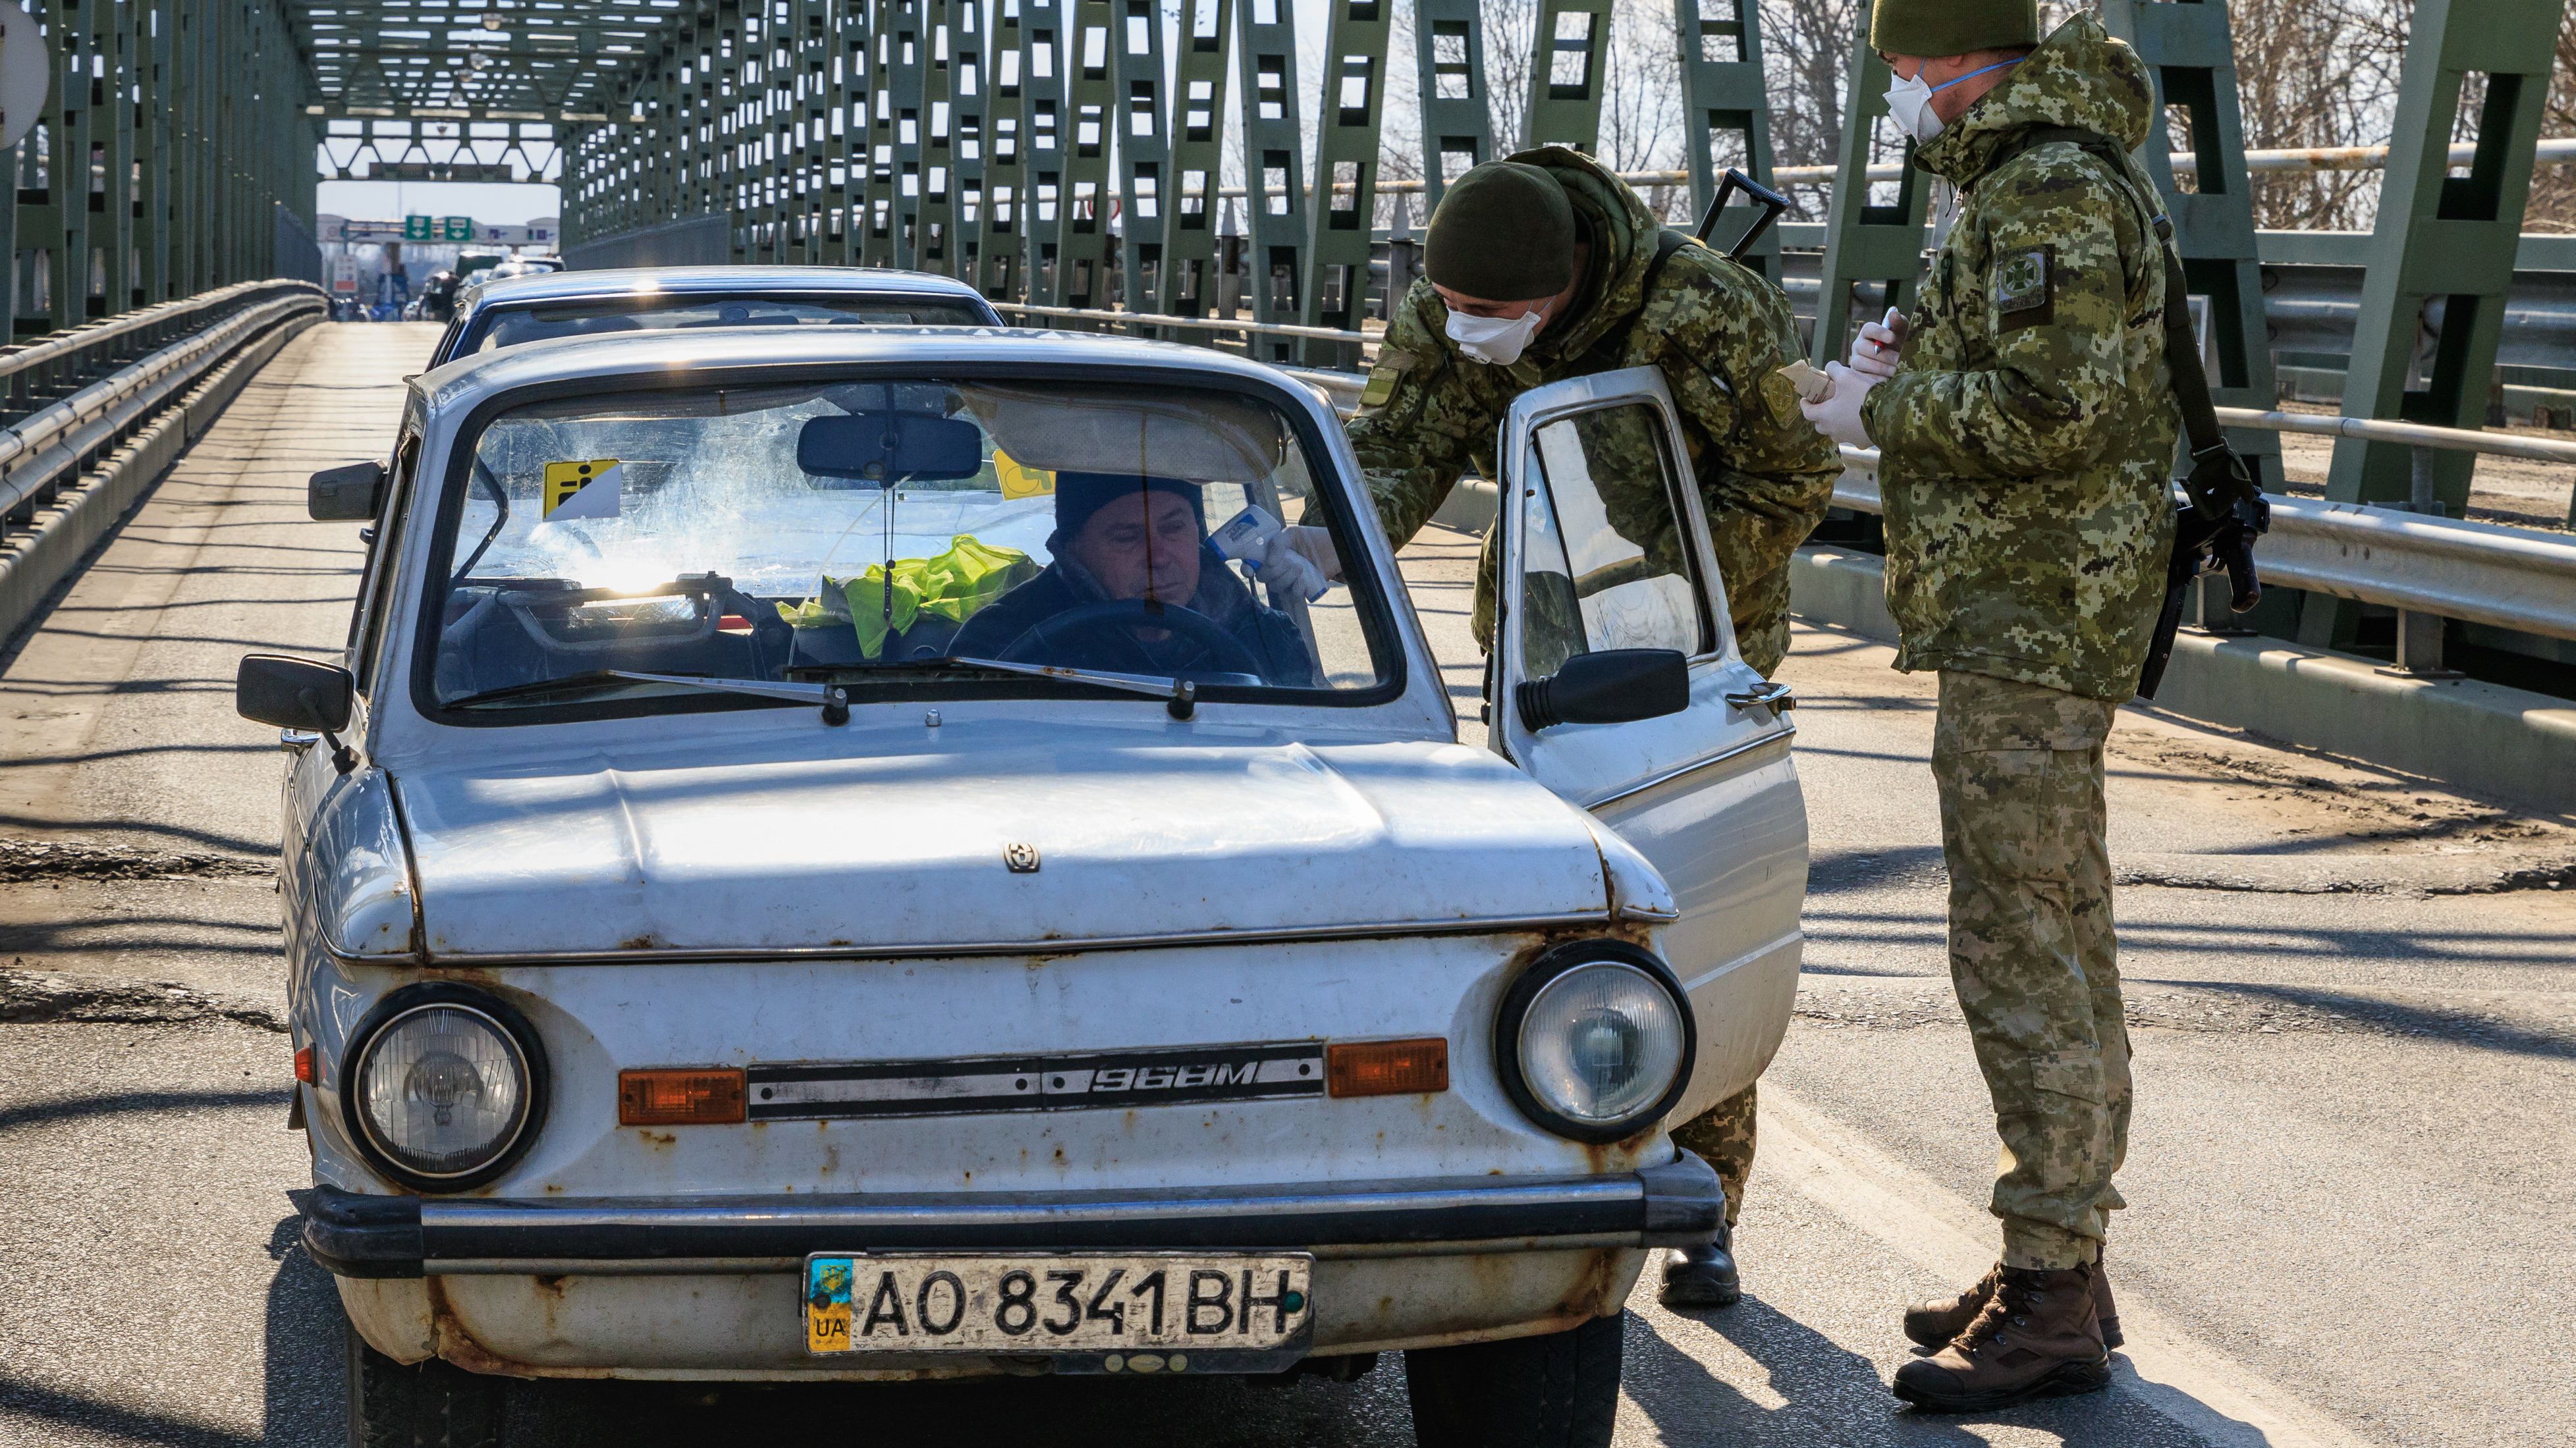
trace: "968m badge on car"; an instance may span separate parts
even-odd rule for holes
[[[1273,1352],[1300,1346],[1310,1334],[1312,1257],[1306,1254],[1005,1254],[879,1253],[809,1256],[805,1282],[806,1341],[810,1353],[1160,1354],[1179,1366],[1190,1352]]]

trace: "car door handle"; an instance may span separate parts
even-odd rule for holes
[[[1795,707],[1796,701],[1791,686],[1778,682],[1768,682],[1755,690],[1726,693],[1726,701],[1735,708],[1748,710],[1757,707],[1768,707],[1777,715]]]
[[[321,736],[316,732],[292,729],[285,729],[280,731],[279,742],[282,750],[291,755],[299,754],[319,741]]]

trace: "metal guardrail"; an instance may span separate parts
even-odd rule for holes
[[[0,377],[16,414],[0,427],[0,527],[49,501],[54,492],[239,347],[281,321],[327,310],[327,297],[319,285],[302,281],[246,283],[145,309],[0,354]],[[40,392],[67,387],[67,393],[47,399]],[[22,395],[33,405],[14,409]]]
[[[2273,524],[2258,553],[2266,581],[2419,614],[2474,622],[2562,639],[2576,639],[2576,537],[2381,507],[2272,496]],[[2344,437],[2438,450],[2459,451],[2576,464],[2576,442],[2363,419],[2222,408],[2218,417],[2229,427]],[[1876,450],[1843,448],[1846,473],[1834,491],[1835,506],[1875,514],[1881,512]],[[1345,414],[1356,408],[1363,380],[1355,374],[1313,369],[1285,369]],[[1362,334],[1209,320],[1199,325],[1262,333],[1323,336],[1340,341],[1364,340]],[[1103,322],[1146,322],[1127,312],[1060,308],[1003,309]]]
[[[1173,316],[1108,309],[1085,309],[1003,303],[994,304],[999,312],[1024,316],[1113,323],[1120,325],[1226,331],[1347,343],[1376,341],[1378,334],[1293,324],[1265,324],[1238,320]]]
[[[2469,621],[2561,639],[2576,639],[2576,537],[2383,508],[2271,494],[2272,528],[2256,549],[2264,581],[2418,614]],[[1833,493],[1835,506],[1873,514],[1882,512],[1877,449],[1843,448],[1846,471]],[[2344,434],[2448,448],[2458,444],[2384,436],[2382,429],[2441,434],[2448,430],[2349,420],[2372,431]],[[2220,410],[2231,425],[2254,425],[2240,419],[2292,416]],[[2302,418],[2303,423],[2348,420]]]
[[[2390,147],[2371,146],[2263,149],[2245,152],[2248,172],[2353,171],[2385,169]],[[1771,179],[1774,185],[1828,185],[1838,179],[1839,167],[1831,165],[1774,167]],[[1652,170],[1615,173],[1633,187],[1690,185],[1692,176],[1685,170]],[[2540,141],[2535,162],[2541,166],[2576,165],[2576,138]],[[1419,177],[1375,181],[1371,189],[1380,196],[1421,194],[1425,183]],[[1902,181],[1908,168],[1902,162],[1869,167],[1865,178],[1871,182]],[[2196,152],[2172,152],[2169,165],[2177,175],[2197,175],[2199,160]],[[2447,157],[2450,167],[2473,165],[2477,147],[2470,143],[2452,147]],[[1244,186],[1220,188],[1220,199],[1246,200],[1251,192]],[[1356,189],[1348,182],[1332,187],[1339,194]],[[1110,199],[1119,199],[1120,193],[1112,189]]]

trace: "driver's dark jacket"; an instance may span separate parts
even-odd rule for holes
[[[1200,584],[1187,607],[1211,620],[1245,647],[1257,662],[1267,685],[1307,689],[1318,685],[1314,663],[1300,630],[1286,613],[1260,605],[1211,548],[1202,548]],[[1105,593],[1080,569],[1061,556],[1038,575],[972,616],[949,644],[951,654],[1000,659],[1030,629],[1061,613],[1106,599]],[[1079,636],[1067,635],[1064,646],[1031,653],[1024,662],[1109,671],[1168,674],[1226,672],[1226,662],[1210,658],[1204,645],[1177,631],[1149,641],[1124,624],[1104,624]]]

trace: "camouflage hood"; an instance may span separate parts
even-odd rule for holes
[[[1615,326],[1636,314],[1644,303],[1646,282],[1663,225],[1629,186],[1594,159],[1564,146],[1548,146],[1513,154],[1508,160],[1546,168],[1566,191],[1590,247],[1585,286],[1574,304],[1582,310],[1565,333],[1547,333],[1531,350],[1547,359],[1580,357]]]
[[[1915,156],[1916,166],[1965,188],[1992,170],[2013,140],[2031,127],[2062,127],[2100,132],[2132,150],[2148,138],[2153,114],[2153,86],[2149,67],[2135,51],[2090,17],[2079,15],[2064,22],[2001,84]]]

